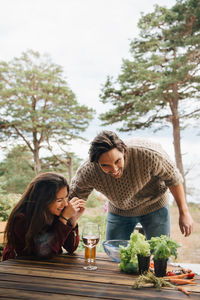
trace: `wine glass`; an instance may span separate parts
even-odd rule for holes
[[[83,267],[85,270],[96,270],[97,268],[97,266],[91,264],[91,252],[92,248],[96,246],[98,244],[100,236],[99,228],[98,224],[92,223],[88,223],[84,225],[82,233],[82,239],[85,246],[89,248],[89,263],[88,265]],[[93,259],[94,263],[95,261],[95,256]],[[96,253],[95,251],[94,253]]]

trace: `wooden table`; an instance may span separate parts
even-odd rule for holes
[[[110,260],[105,254],[101,255],[97,253],[97,259],[96,264],[99,268],[95,271],[87,271],[83,269],[84,263],[84,259],[82,254],[76,254],[72,256],[64,254],[49,260],[44,261],[31,259],[22,259],[8,260],[0,263],[0,299],[8,300],[21,299],[26,299],[30,300],[35,299],[39,300],[46,299],[56,300],[91,299],[149,299],[171,299],[175,300],[190,299],[200,299],[200,293],[192,292],[189,297],[181,292],[176,290],[165,289],[158,291],[153,288],[149,288],[134,290],[131,287],[136,276],[125,274],[119,271],[118,264]]]

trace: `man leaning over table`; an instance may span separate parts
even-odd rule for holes
[[[71,182],[70,198],[78,197],[86,200],[94,188],[108,198],[108,212],[106,230],[106,239],[129,239],[131,234],[139,221],[142,225],[147,239],[149,239],[153,236],[170,235],[169,189],[172,194],[177,204],[179,211],[179,224],[181,232],[186,236],[190,236],[193,225],[193,221],[186,202],[182,182],[182,176],[160,144],[154,142],[147,139],[137,139],[133,138],[126,142],[122,141],[113,131],[101,131],[94,139],[91,143],[89,151],[89,159],[80,166]]]

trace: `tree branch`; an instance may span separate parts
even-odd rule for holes
[[[15,125],[12,125],[12,126],[20,137],[23,139],[31,151],[33,152],[34,150],[29,142],[21,133]]]

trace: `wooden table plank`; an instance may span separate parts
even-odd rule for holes
[[[106,274],[102,272],[98,272],[98,270],[92,273],[90,272],[92,271],[84,271],[84,273],[79,272],[75,271],[63,270],[63,271],[55,269],[45,270],[47,269],[37,268],[35,269],[30,267],[25,269],[24,267],[17,267],[13,268],[9,266],[6,267],[2,268],[1,267],[1,272],[3,272],[3,274],[12,274],[29,276],[33,276],[51,278],[64,279],[77,280],[81,280],[85,281],[86,280],[95,282],[108,283],[114,284],[125,285],[124,284],[132,286],[135,279],[131,276],[127,276],[125,273],[123,277],[122,278],[121,274],[117,274],[111,273]]]
[[[65,263],[57,263],[57,261],[51,262],[47,261],[25,260],[16,260],[9,263],[9,261],[3,266],[1,266],[1,272],[8,273],[33,276],[58,278],[62,278],[74,280],[85,280],[96,281],[104,283],[120,284],[133,285],[134,278],[136,278],[136,276],[123,273],[123,277],[119,269],[117,264],[111,264],[113,268],[109,268],[110,261],[97,261],[98,270],[93,271],[89,271],[83,270],[84,263],[83,259],[80,260],[75,258],[66,260],[65,256]],[[74,270],[74,266],[75,260],[76,262],[76,270]],[[79,267],[79,272],[77,270]],[[15,268],[12,267],[15,266]]]
[[[52,300],[56,299],[63,300],[77,300],[77,296],[69,295],[65,295],[49,293],[44,293],[35,291],[30,293],[30,291],[19,290],[19,289],[13,290],[15,289],[0,288],[1,296],[0,294],[0,299],[7,300]],[[88,300],[91,300],[91,297],[79,296],[78,300],[79,299]],[[99,300],[102,298],[96,298],[95,296],[94,300]]]
[[[59,295],[69,295],[81,297],[90,297],[100,299],[148,299],[166,299],[174,299],[181,300],[184,298],[181,292],[173,291],[159,291],[159,292],[154,289],[150,289],[132,290],[130,286],[114,285],[107,284],[101,285],[103,284],[95,282],[81,281],[61,280],[50,278],[48,278],[48,282],[45,278],[40,278],[40,281],[38,282],[37,278],[31,277],[31,283],[29,277],[23,276],[10,275],[9,278],[4,277],[4,281],[0,276],[0,292],[4,289],[16,291],[20,290],[20,296],[23,291],[32,295],[31,293],[42,294],[42,296],[51,294],[54,295],[54,299],[60,299]],[[191,299],[199,299],[199,295],[195,294],[198,296]]]
[[[0,299],[11,299],[15,300],[22,299],[33,300],[31,299],[45,300],[50,298],[54,300],[83,299],[132,299],[147,300],[160,299],[165,300],[170,299],[177,300],[188,299],[188,297],[179,291],[174,290],[164,289],[159,292],[152,288],[136,290],[131,289],[136,276],[126,274],[120,271],[117,263],[112,262],[105,256],[97,257],[96,263],[99,268],[95,271],[89,271],[83,270],[84,260],[83,255],[62,255],[49,260],[23,259],[10,260],[0,263]],[[191,293],[190,300],[200,299],[200,293]]]

